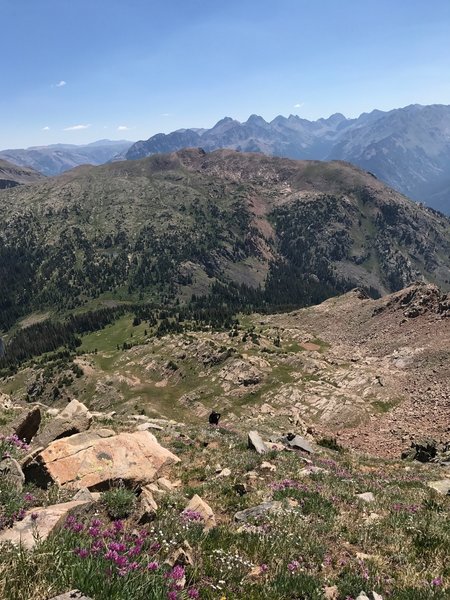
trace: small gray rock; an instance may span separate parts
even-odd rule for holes
[[[147,422],[139,425],[137,428],[138,431],[145,431],[151,429],[155,430],[159,430],[159,431],[163,430],[163,427],[154,423],[148,422]]]
[[[264,515],[269,512],[275,512],[281,509],[282,503],[279,501],[268,501],[254,507],[237,512],[234,517],[236,521],[241,522],[245,522],[252,519],[256,519]]]
[[[375,501],[375,497],[373,493],[371,492],[364,492],[366,493],[361,493],[356,495],[357,497],[365,502],[370,503]]]
[[[91,598],[86,596],[81,592],[78,590],[73,590],[57,596],[49,600],[92,600]]]
[[[309,442],[304,438],[302,436],[296,435],[292,440],[288,440],[287,443],[288,447],[289,447],[302,450],[310,454],[314,453],[314,450]]]
[[[442,479],[444,480],[433,481],[428,483],[428,486],[433,489],[439,493],[443,495],[450,495],[450,479]]]
[[[250,431],[248,435],[248,447],[255,450],[259,454],[263,454],[267,452],[267,447],[266,445],[257,431]]]
[[[19,463],[13,458],[3,458],[0,462],[0,479],[5,480],[14,486],[17,491],[22,491],[23,486],[25,482],[25,477]]]
[[[94,501],[94,497],[90,491],[86,488],[81,488],[75,495],[72,500],[80,500],[88,502],[92,502]]]

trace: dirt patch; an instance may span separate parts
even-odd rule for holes
[[[321,347],[317,344],[315,344],[311,342],[306,342],[299,345],[305,350],[308,351],[320,351]]]
[[[168,380],[166,379],[164,379],[160,381],[156,383],[155,382],[155,387],[160,388],[162,388],[167,387],[168,383]]]

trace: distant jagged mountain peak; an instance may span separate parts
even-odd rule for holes
[[[341,123],[342,122],[347,120],[347,118],[341,113],[335,113],[326,119],[324,118],[318,120],[331,126],[335,126]]]
[[[247,119],[246,123],[247,125],[260,126],[265,126],[269,124],[264,120],[264,118],[258,115],[254,114],[253,114]]]

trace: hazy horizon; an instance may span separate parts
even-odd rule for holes
[[[177,130],[175,130],[169,128],[165,131],[155,131],[143,136],[142,138],[134,138],[136,139],[113,137],[93,138],[79,143],[73,142],[54,142],[47,144],[34,144],[30,146],[25,146],[22,148],[9,146],[5,147],[0,146],[0,151],[11,150],[41,148],[52,146],[86,146],[103,141],[112,142],[127,142],[134,143],[140,140],[145,140],[159,133],[163,133],[167,134]],[[346,115],[338,110],[331,113],[315,119],[307,119],[307,117],[297,114],[294,112],[283,115],[278,114],[267,118],[263,115],[257,115],[262,117],[265,121],[269,123],[279,116],[288,117],[292,115],[306,120],[314,121],[323,119],[325,120],[336,114],[341,114],[347,119],[356,119],[364,114],[368,114],[381,110],[376,107],[372,109],[355,115]],[[185,127],[178,128],[179,130],[188,129],[210,129],[221,120],[225,118],[231,118],[242,123],[248,120],[251,115],[250,113],[247,117],[241,120],[237,119],[231,115],[223,115],[213,122],[207,125],[199,126],[191,126],[187,124]],[[416,103],[411,103],[405,106],[393,107],[380,112],[389,112],[406,108],[409,106],[429,106]],[[450,106],[442,103],[434,103],[435,106]]]
[[[450,3],[438,0],[431,5],[416,1],[398,5],[385,0],[349,1],[343,5],[330,0],[311,3],[304,0],[283,0],[275,6],[268,0],[231,0],[226,5],[193,0],[186,4],[176,0],[149,2],[137,0],[127,4],[120,0],[67,3],[49,0],[26,4],[16,0],[2,0],[2,20],[9,25],[1,32],[0,49],[4,58],[0,105],[0,148],[19,148],[60,143],[84,144],[103,138],[146,139],[154,134],[189,127],[210,127],[227,114],[242,122],[253,112],[269,120],[276,116],[294,114],[312,120],[339,112],[351,118],[374,109],[387,110],[413,104],[450,104],[450,80],[441,74],[450,72]]]

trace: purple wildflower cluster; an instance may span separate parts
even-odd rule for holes
[[[276,491],[282,491],[288,489],[296,489],[304,491],[308,491],[308,486],[303,483],[294,480],[288,479],[284,479],[284,480],[271,484],[271,488]]]
[[[149,533],[143,529],[130,532],[126,530],[122,521],[115,521],[111,524],[104,524],[98,519],[94,519],[88,524],[81,523],[74,516],[69,516],[65,525],[65,529],[74,535],[74,542],[81,542],[73,550],[75,556],[82,560],[97,560],[104,564],[105,573],[109,578],[114,576],[127,577],[135,573],[139,575],[149,574],[158,575],[166,582],[169,600],[177,600],[180,591],[185,589],[185,568],[177,564],[171,569],[161,563],[157,554],[161,549],[161,543],[149,539]],[[188,598],[198,599],[200,595],[196,588],[189,588],[186,593]]]
[[[398,512],[411,514],[415,514],[420,510],[420,506],[416,505],[410,505],[399,503],[395,503],[397,504],[393,504],[392,509],[394,512]]]
[[[14,455],[19,451],[24,452],[29,452],[30,446],[26,442],[22,440],[15,434],[7,436],[0,435],[0,458],[8,458]]]
[[[315,462],[318,464],[315,466],[319,466],[333,472],[335,475],[341,479],[349,480],[354,479],[354,475],[333,459],[316,457]]]
[[[0,530],[10,527],[14,524],[14,522],[23,520],[27,510],[36,504],[36,499],[34,495],[30,493],[25,493],[22,497],[18,496],[14,506],[14,510],[9,511],[6,506],[0,506]]]
[[[205,520],[202,514],[196,511],[188,509],[189,510],[184,510],[181,514],[181,520],[185,523],[201,523]]]
[[[185,580],[185,570],[183,566],[179,565],[175,565],[170,572],[165,573],[165,578],[167,581],[170,589],[168,595],[169,600],[177,600],[177,592],[183,589]]]
[[[290,561],[287,566],[287,570],[291,573],[295,573],[298,571],[310,571],[315,567],[312,563],[303,556],[300,556],[296,559]]]
[[[8,527],[12,526],[14,522],[23,520],[25,513],[25,509],[21,508],[19,510],[9,515],[5,513],[0,513],[0,531]]]
[[[300,562],[296,560],[294,560],[289,563],[288,562],[287,569],[292,573],[293,573],[299,570],[301,566]]]

